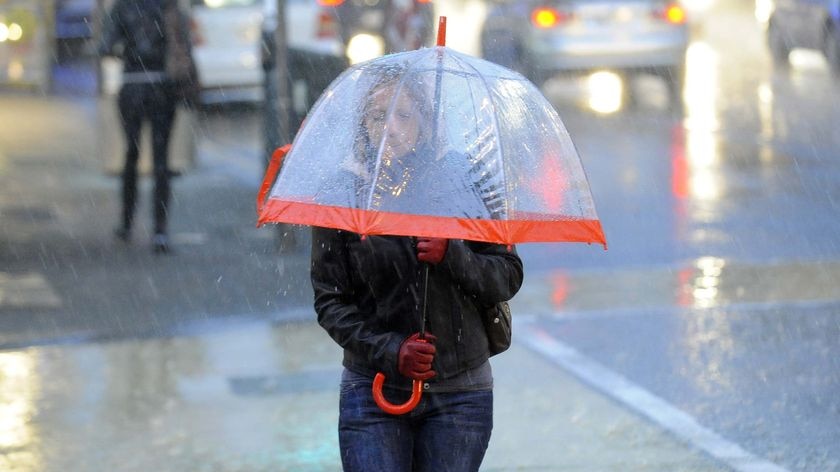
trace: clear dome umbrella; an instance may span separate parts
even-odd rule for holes
[[[525,242],[581,242],[607,245],[579,156],[562,120],[538,89],[518,72],[444,47],[445,18],[441,18],[438,46],[389,55],[353,66],[340,75],[319,98],[290,147],[283,147],[274,154],[258,196],[258,223],[290,223],[342,229],[363,235],[394,235],[462,239],[510,245]]]

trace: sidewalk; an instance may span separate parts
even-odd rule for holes
[[[336,427],[340,350],[314,322],[307,277],[308,259],[305,248],[277,254],[273,229],[255,229],[253,201],[258,175],[251,184],[230,176],[220,157],[240,156],[244,149],[225,148],[226,142],[253,143],[254,129],[243,129],[231,142],[214,136],[213,146],[198,146],[215,156],[198,154],[196,166],[175,182],[172,228],[176,254],[169,257],[153,257],[147,245],[149,181],[144,182],[136,239],[130,247],[117,244],[109,234],[118,212],[116,179],[107,176],[96,149],[95,104],[91,100],[0,96],[0,381],[0,470],[12,472],[70,471],[339,471]],[[524,346],[520,338],[509,351],[493,360],[496,392],[494,433],[483,471],[715,471],[723,468],[590,388]],[[527,292],[516,303],[530,307]]]
[[[5,454],[0,455],[0,469],[17,472],[114,470],[119,471],[340,471],[336,427],[341,352],[314,323],[267,326],[259,323],[195,336],[43,347],[0,353],[0,391],[8,413],[0,430]],[[517,345],[493,360],[496,394],[495,430],[482,471],[714,471],[723,469],[617,405],[595,393],[528,350]]]

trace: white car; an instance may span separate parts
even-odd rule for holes
[[[263,30],[268,22],[275,21],[277,0],[191,0],[191,11],[194,41],[194,54],[203,91],[202,97],[205,102],[221,101],[258,100],[263,97],[263,79],[262,58],[264,53]],[[342,57],[344,50],[332,17],[324,13],[323,8],[314,0],[286,0],[286,22],[288,47],[299,51]]]

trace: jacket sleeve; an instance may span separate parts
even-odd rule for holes
[[[509,250],[506,246],[501,245],[458,240],[450,240],[443,264],[451,273],[453,277],[460,285],[463,291],[474,296],[481,302],[489,306],[496,303],[509,300],[518,292],[523,280],[523,264],[512,245]]]
[[[349,257],[342,231],[322,228],[313,228],[312,236],[311,277],[314,293],[314,305],[319,323],[341,347],[367,359],[370,364],[390,377],[398,374],[397,360],[399,349],[404,337],[397,333],[385,331],[377,320],[374,313],[368,313],[360,310],[350,274]]]

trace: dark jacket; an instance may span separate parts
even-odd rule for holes
[[[311,277],[319,323],[344,350],[344,367],[372,376],[377,372],[385,373],[390,383],[408,383],[398,373],[397,358],[400,345],[407,336],[421,330],[422,264],[418,262],[412,237],[368,236],[363,240],[357,234],[331,229],[313,228]],[[512,298],[520,287],[523,277],[523,264],[512,247],[509,251],[505,246],[457,240],[450,240],[445,258],[440,264],[430,266],[426,330],[437,337],[437,352],[433,366],[438,375],[432,381],[449,378],[484,363],[488,358],[487,340],[481,316],[483,308]]]
[[[165,29],[163,25],[163,9],[170,0],[117,0],[110,11],[105,16],[101,41],[99,47],[100,55],[118,55],[123,59],[125,72],[163,72],[165,68],[165,56],[166,46]]]

